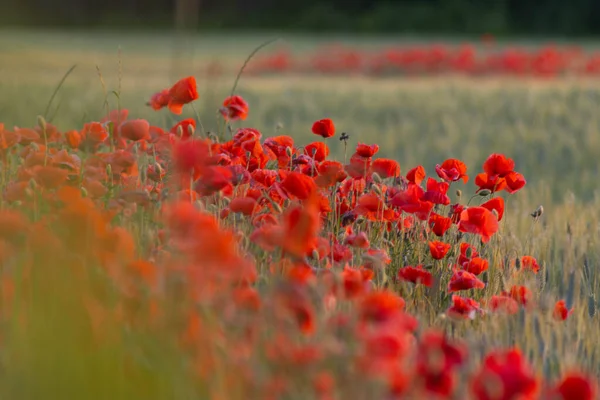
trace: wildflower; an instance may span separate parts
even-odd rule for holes
[[[435,234],[441,238],[452,225],[452,222],[450,218],[441,216],[441,215],[432,212],[429,218],[429,224],[434,234]]]
[[[188,77],[182,79],[173,85],[169,90],[168,94],[169,98],[168,105],[170,111],[175,114],[181,114],[183,106],[184,105],[194,101],[199,98],[197,91],[195,77]]]
[[[534,257],[530,256],[522,256],[520,262],[521,268],[525,269],[529,269],[535,273],[539,273],[540,267],[537,261]]]
[[[518,398],[533,398],[537,391],[538,387],[538,380],[527,364],[520,351],[515,349],[507,351],[493,351],[485,357],[483,364],[479,371],[472,381],[472,390],[474,397],[478,400],[506,400]]]
[[[394,160],[381,158],[373,161],[371,167],[373,172],[379,174],[382,178],[399,177],[401,172],[399,163]]]
[[[464,183],[468,183],[468,177],[466,174],[467,167],[462,161],[455,159],[448,159],[441,164],[436,165],[436,171],[439,177],[444,180],[448,182],[453,182],[462,179]]]
[[[317,162],[322,162],[326,159],[330,152],[329,147],[325,143],[321,142],[314,142],[305,146],[304,151],[307,156],[313,159]]]
[[[558,384],[551,390],[551,394],[549,398],[556,398],[562,400],[578,399],[579,400],[591,400],[596,398],[597,392],[597,387],[594,381],[587,376],[577,372],[570,372],[564,376]]]
[[[249,107],[245,100],[241,96],[235,95],[226,98],[223,103],[223,107],[220,109],[220,113],[227,119],[232,120],[244,120],[247,118]]]
[[[431,287],[433,283],[433,278],[432,274],[428,271],[424,269],[422,265],[419,265],[415,267],[407,266],[398,270],[398,275],[399,279],[415,284],[423,284],[424,286]]]
[[[159,110],[167,106],[168,106],[170,98],[169,95],[169,91],[170,90],[166,89],[154,94],[151,98],[148,104],[150,106],[155,110]]]
[[[379,151],[379,147],[377,144],[369,145],[361,143],[358,143],[356,148],[356,152],[355,154],[361,157],[365,158],[369,158],[371,157]]]
[[[399,313],[404,310],[405,302],[403,298],[392,292],[383,290],[368,293],[361,301],[359,305],[361,318],[366,321],[377,322],[384,322],[389,320]]]
[[[433,258],[437,260],[444,258],[452,246],[448,243],[446,243],[438,241],[433,241],[428,243],[430,251],[430,252]]]
[[[481,207],[485,208],[491,211],[495,210],[498,214],[498,221],[501,221],[504,213],[504,199],[500,197],[496,197],[482,204],[481,203]]]
[[[510,315],[518,313],[519,304],[513,298],[503,295],[498,296],[492,296],[489,302],[489,306],[492,312],[500,312],[505,313]]]
[[[291,195],[299,199],[303,200],[308,198],[316,189],[316,185],[314,180],[310,177],[300,173],[296,172],[290,172],[281,183],[281,186]]]
[[[469,298],[464,298],[453,294],[452,299],[452,304],[447,311],[447,314],[451,317],[457,319],[474,319],[477,313],[481,313],[482,311],[479,303],[474,300]]]
[[[257,203],[255,199],[251,197],[237,197],[232,200],[229,205],[229,209],[233,212],[240,213],[247,216],[251,216],[254,212],[257,206]]]
[[[312,127],[312,132],[317,135],[321,136],[324,138],[328,138],[334,136],[335,132],[335,127],[333,121],[327,118],[325,119],[319,120],[314,123]]]
[[[563,321],[567,319],[569,315],[573,312],[573,309],[570,310],[567,308],[565,300],[561,300],[557,301],[554,307],[553,314],[553,318],[558,321]]]
[[[119,128],[121,137],[134,141],[146,140],[150,140],[150,126],[148,121],[139,119],[137,120],[133,120],[127,121],[121,124]]]
[[[175,125],[170,129],[169,133],[173,134],[179,137],[183,140],[189,139],[192,136],[190,132],[196,129],[196,123],[195,119],[191,118],[186,119],[182,120]]]
[[[498,220],[492,212],[483,207],[470,207],[463,211],[461,215],[458,227],[459,231],[471,233],[480,235],[483,242],[485,243],[489,241],[492,235],[496,233],[498,229]]]
[[[407,173],[406,178],[408,181],[416,185],[420,185],[420,184],[424,179],[426,177],[426,173],[424,168],[420,165],[412,169]]]
[[[491,177],[499,177],[504,178],[514,170],[515,164],[513,160],[501,154],[494,153],[489,156],[483,164],[483,168],[486,174]]]
[[[463,290],[476,289],[483,289],[486,285],[481,281],[473,274],[463,270],[456,270],[452,276],[449,283],[448,290],[450,292],[454,292]]]

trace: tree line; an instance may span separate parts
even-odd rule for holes
[[[432,33],[523,35],[587,36],[600,34],[600,1],[596,0],[483,0],[314,0],[292,1],[268,0],[17,0],[0,2],[0,21],[3,26],[19,26],[97,28],[108,27],[127,29],[162,28],[171,28],[175,25],[181,28],[196,30],[242,29],[264,29],[317,32],[391,33],[410,33],[417,34]]]

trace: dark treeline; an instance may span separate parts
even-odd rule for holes
[[[486,32],[498,34],[586,36],[600,34],[600,0],[379,0],[305,0],[299,1],[287,0],[5,0],[0,2],[0,22],[5,26],[79,27],[148,28],[172,27],[177,22],[179,26],[202,30],[235,29],[269,29],[320,32],[332,31],[382,33],[439,33],[478,34]]]

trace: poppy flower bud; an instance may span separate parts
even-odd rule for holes
[[[482,189],[482,190],[478,192],[478,195],[482,197],[484,197],[488,196],[492,193],[491,190],[487,189]]]
[[[291,156],[293,155],[292,148],[288,146],[288,147],[285,148],[286,155],[289,157],[293,157]]]
[[[43,116],[38,116],[37,119],[38,124],[41,129],[45,132],[47,128],[47,124],[46,121]]]
[[[87,197],[88,197],[88,192],[86,188],[84,187],[79,188],[81,189],[81,193],[84,198]]]
[[[184,137],[183,136],[183,128],[180,124],[177,128],[177,136],[180,138]]]
[[[312,258],[316,260],[319,260],[319,255],[320,257],[318,250],[314,249],[313,248],[312,254]]]
[[[365,220],[364,216],[360,215],[362,216],[358,216],[356,220],[357,224],[361,224],[361,223],[365,222]]]
[[[492,209],[492,213],[496,216],[497,219],[499,216],[499,214],[497,210],[496,209]]]
[[[465,252],[465,256],[470,259],[472,255],[472,253],[473,251],[471,247],[468,247]]]
[[[112,178],[112,168],[111,164],[107,164],[106,169],[107,176],[110,178],[111,176]]]
[[[515,261],[515,267],[518,271],[520,269],[521,265],[521,259],[519,258],[518,257]]]
[[[278,124],[277,122],[276,129],[277,130],[279,130],[283,129],[284,125],[283,127],[283,123],[279,122]]]
[[[382,194],[381,188],[379,186],[375,185],[372,188],[375,193],[379,196],[383,195]]]
[[[382,183],[382,179],[379,174],[378,175],[375,171],[372,175],[373,181],[378,184],[380,184]]]
[[[195,132],[195,127],[191,125],[190,123],[187,127],[189,137],[193,137],[193,136]]]
[[[456,193],[456,196],[460,198],[462,195],[462,191],[459,189],[457,189],[455,193]]]

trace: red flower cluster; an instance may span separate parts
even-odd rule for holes
[[[595,383],[585,375],[573,371],[552,385],[538,377],[519,350],[489,349],[480,366],[472,363],[473,350],[457,338],[474,318],[484,325],[489,315],[539,311],[533,291],[519,284],[490,293],[503,285],[489,284],[503,266],[493,247],[505,212],[503,199],[494,195],[502,188],[512,194],[526,185],[511,159],[494,153],[483,165],[487,192],[479,193],[480,204],[452,202],[450,187],[468,182],[467,167],[461,160],[449,159],[435,167],[435,176],[427,176],[424,166],[416,166],[402,176],[399,162],[377,157],[379,145],[359,143],[347,164],[328,159],[329,147],[323,140],[299,147],[289,135],[266,138],[254,128],[237,128],[229,139],[214,140],[197,131],[195,119],[182,120],[166,130],[130,116],[123,109],[76,131],[63,132],[42,120],[37,128],[0,129],[0,157],[6,182],[0,214],[0,336],[4,339],[5,321],[14,321],[14,332],[26,334],[40,316],[14,300],[16,286],[47,301],[68,294],[58,305],[79,308],[67,315],[84,316],[85,346],[101,341],[131,343],[129,338],[151,334],[181,359],[182,377],[194,382],[193,388],[216,390],[210,397],[235,398],[228,385],[249,398],[280,398],[301,393],[309,398],[460,398],[493,399],[533,398],[539,394],[564,398],[592,399],[596,393]],[[175,113],[197,97],[194,80],[189,78],[154,96],[151,102],[156,109],[167,106]],[[221,111],[227,120],[244,120],[249,107],[240,96],[226,98]],[[515,281],[541,269],[535,257],[521,256],[507,270]],[[148,368],[138,366],[139,348],[124,347],[123,363],[134,376]],[[452,319],[454,337],[426,325],[433,315]],[[572,312],[561,299],[552,312],[553,326],[564,326]],[[312,133],[328,139],[336,134],[332,120],[315,121]],[[27,371],[26,361],[5,349],[19,371]],[[32,268],[34,262],[52,262],[58,265]],[[61,289],[56,291],[46,280],[53,278]],[[342,364],[342,372],[330,368]]]

